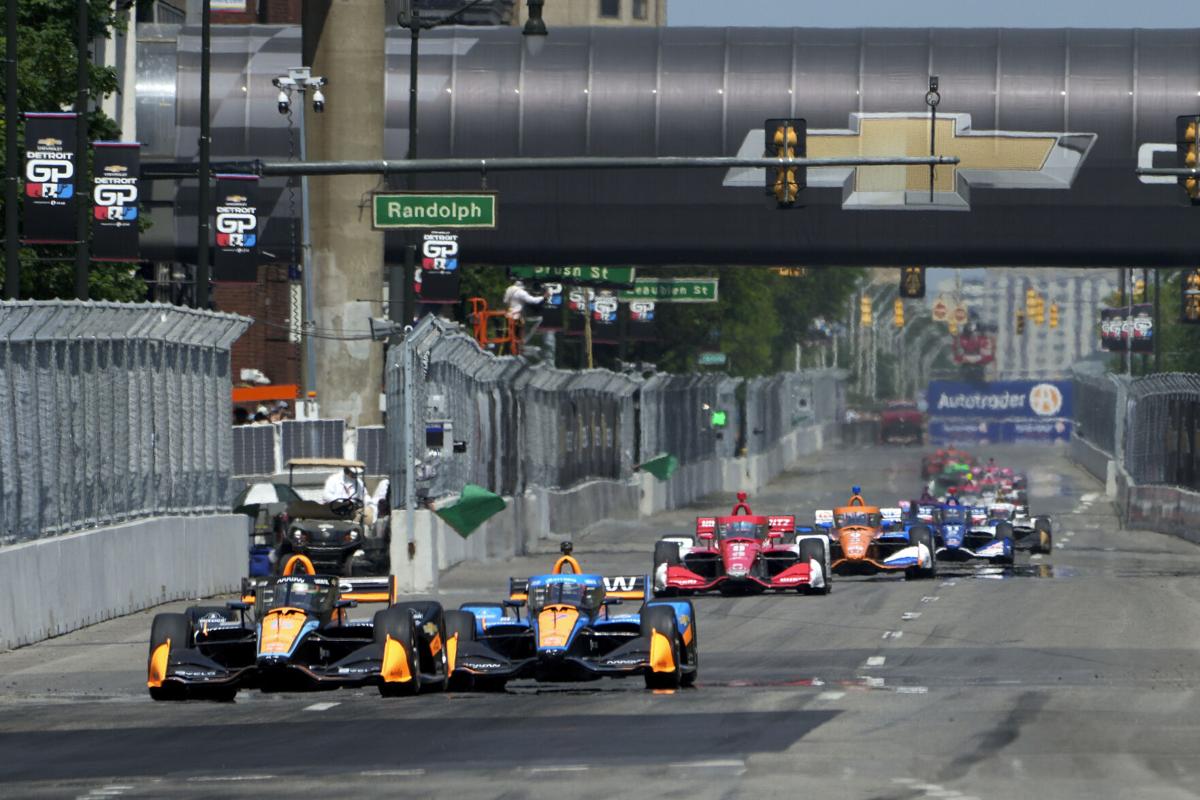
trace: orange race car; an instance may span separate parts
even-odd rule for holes
[[[854,486],[848,505],[830,510],[818,510],[815,514],[815,526],[825,529],[830,537],[831,569],[835,575],[877,574],[882,572],[903,571],[907,579],[923,579],[937,576],[934,545],[928,530],[921,528],[905,531],[900,507],[882,508],[866,505],[859,486]]]

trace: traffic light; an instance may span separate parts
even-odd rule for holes
[[[1049,312],[1049,327],[1052,329],[1057,329],[1059,322],[1059,308],[1057,303],[1052,303]]]
[[[900,328],[904,326],[904,304],[902,298],[895,298],[893,306],[893,319],[895,327]]]
[[[1024,334],[1025,330],[1025,323],[1026,315],[1024,311],[1018,310],[1016,313],[1016,334]]]
[[[901,298],[916,299],[924,298],[926,292],[925,267],[903,267],[901,271],[899,292]]]
[[[1177,116],[1176,159],[1176,167],[1194,169],[1200,165],[1200,116]],[[1200,205],[1200,180],[1195,176],[1180,176],[1177,181],[1183,187],[1191,205]]]
[[[1181,278],[1181,322],[1188,324],[1200,324],[1200,269],[1194,269],[1184,272]]]
[[[1032,317],[1034,322],[1039,326],[1045,324],[1045,299],[1039,295],[1036,299],[1034,306],[1034,311]]]
[[[1026,292],[1025,313],[1029,318],[1033,318],[1035,316],[1038,297],[1038,293],[1036,289],[1028,288]]]
[[[806,119],[767,119],[764,125],[765,147],[765,158],[806,158]],[[770,168],[766,170],[766,192],[775,198],[778,208],[791,208],[797,200],[800,191],[806,188],[806,168],[790,166],[781,168]]]
[[[863,326],[870,326],[873,324],[872,309],[872,301],[870,297],[864,295],[860,300],[860,324]]]
[[[1144,300],[1145,296],[1146,284],[1144,279],[1139,278],[1135,280],[1133,288],[1133,301],[1136,302],[1140,300]]]

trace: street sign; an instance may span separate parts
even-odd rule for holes
[[[639,300],[654,300],[658,302],[702,303],[717,302],[719,278],[642,278],[634,281],[633,288],[620,291],[620,299],[624,302]]]
[[[404,229],[434,229],[465,228],[486,229],[495,228],[497,223],[497,194],[490,193],[388,192],[373,194],[373,228],[377,230]]]
[[[508,268],[512,278],[544,280],[576,285],[599,285],[630,286],[634,284],[635,268],[631,266],[572,266],[560,267],[538,266],[516,266]]]
[[[725,365],[727,358],[726,354],[722,352],[701,352],[698,357],[698,364],[701,366],[721,366]]]

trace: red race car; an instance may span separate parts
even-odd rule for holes
[[[655,596],[683,595],[716,590],[723,594],[743,594],[789,590],[825,595],[831,590],[829,539],[807,527],[797,532],[794,516],[755,516],[746,502],[746,493],[738,493],[738,502],[729,516],[696,518],[696,536],[669,536],[657,541],[654,553],[653,589]]]

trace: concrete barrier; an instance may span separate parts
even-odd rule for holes
[[[1104,483],[1107,496],[1112,497],[1117,497],[1117,466],[1111,455],[1085,440],[1073,436],[1068,447],[1068,457],[1075,463]]]
[[[20,646],[173,600],[207,596],[236,590],[247,571],[247,550],[250,519],[242,515],[152,518],[0,548],[0,649]]]
[[[820,452],[837,432],[837,425],[804,427],[788,434],[764,453],[738,458],[712,459],[681,466],[669,480],[662,481],[642,472],[625,481],[591,481],[566,489],[532,489],[517,497],[507,498],[508,506],[464,539],[429,510],[416,510],[411,538],[405,527],[406,512],[398,510],[392,514],[391,564],[405,592],[426,592],[436,587],[439,572],[464,561],[479,562],[510,558],[532,552],[549,541],[573,538],[598,523],[614,519],[635,519],[687,505],[714,492],[742,490],[755,493],[806,456]]]

